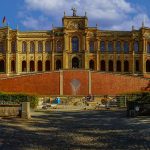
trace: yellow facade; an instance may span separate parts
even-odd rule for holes
[[[0,73],[4,73],[8,75],[29,73],[32,72],[39,72],[52,71],[60,69],[89,69],[97,71],[122,73],[137,74],[141,75],[150,72],[150,29],[143,26],[138,30],[124,31],[109,31],[99,30],[97,26],[95,27],[88,27],[88,18],[85,16],[74,16],[64,16],[62,20],[63,26],[56,28],[54,26],[52,30],[42,31],[27,31],[23,32],[18,30],[12,30],[9,26],[0,28]]]

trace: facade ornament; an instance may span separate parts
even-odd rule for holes
[[[73,11],[73,16],[76,16],[77,11],[76,8],[72,8],[71,10]]]
[[[66,16],[66,12],[64,10],[64,18]]]
[[[132,31],[135,30],[134,26],[132,24]]]
[[[144,21],[142,21],[142,28],[144,28],[145,24],[144,26]]]

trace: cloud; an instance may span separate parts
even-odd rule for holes
[[[57,26],[61,26],[60,22],[63,15],[64,10],[66,11],[66,15],[72,15],[71,9],[72,7],[76,7],[78,11],[77,10],[77,15],[82,16],[84,15],[85,11],[86,11],[89,18],[90,25],[94,27],[97,22],[100,26],[100,28],[105,29],[111,29],[126,30],[130,29],[132,25],[137,25],[135,26],[139,27],[142,21],[144,16],[145,16],[149,24],[149,20],[148,15],[140,10],[140,6],[135,5],[131,4],[131,2],[124,0],[71,0],[24,0],[26,10],[24,10],[30,14],[25,13],[23,19],[22,24],[27,28],[29,23],[30,24],[30,28],[35,29],[42,29],[47,27],[49,25],[44,22],[47,21],[48,23],[53,22]],[[42,14],[43,18],[39,17],[35,17],[33,14],[36,12],[40,12]],[[42,27],[42,23],[44,23],[43,25]]]
[[[49,21],[46,17],[42,16],[40,16],[37,18],[36,19],[30,16],[31,17],[26,16],[22,22],[23,26],[27,28],[28,29],[42,30],[46,30],[51,28],[51,26],[49,25],[51,25]]]

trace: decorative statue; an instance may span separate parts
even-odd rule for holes
[[[72,8],[71,10],[73,11],[73,16],[76,16],[77,11],[76,8]]]

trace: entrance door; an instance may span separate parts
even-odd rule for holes
[[[72,60],[72,68],[79,68],[79,59],[76,57],[75,56]]]

